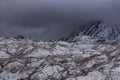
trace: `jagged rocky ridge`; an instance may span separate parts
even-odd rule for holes
[[[105,40],[119,40],[120,35],[119,32],[119,31],[115,25],[108,25],[104,23],[101,21],[93,21],[93,22],[80,26],[79,29],[76,30],[72,33],[71,34],[69,37],[63,39],[65,40],[68,41],[66,40],[73,41],[78,41],[81,37],[82,36],[84,35],[89,36],[93,38],[99,39],[100,41],[100,39]]]
[[[119,41],[108,43],[107,42],[103,44],[96,41],[96,39],[92,38],[89,36],[82,36],[83,37],[79,37],[80,41],[73,42],[63,41],[45,42],[41,41],[39,42],[33,41],[29,39],[26,39],[20,36],[13,38],[8,38],[0,37],[0,80],[120,80],[120,43]]]

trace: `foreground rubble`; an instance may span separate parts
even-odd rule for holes
[[[120,48],[119,41],[117,44],[107,43],[101,44],[103,43],[96,42],[89,40],[91,42],[86,42],[86,43],[81,41],[77,42],[66,42],[62,41],[54,42],[41,42],[43,41],[38,42],[32,41],[28,39],[25,39],[19,40],[11,38],[12,39],[0,38],[0,80],[120,80]]]

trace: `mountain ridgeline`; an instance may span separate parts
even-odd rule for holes
[[[82,37],[80,36],[86,35],[84,36],[89,36],[93,38],[95,38],[101,40],[119,40],[119,31],[115,25],[108,25],[104,23],[101,21],[93,21],[93,22],[80,26],[79,29],[75,30],[74,32],[70,34],[71,35],[66,38],[62,38],[62,40],[69,41],[75,41],[80,39]]]
[[[10,38],[0,37],[0,80],[120,80],[120,42],[115,40],[119,40],[119,32],[116,26],[107,25],[100,21],[96,21],[82,26],[78,29],[73,32],[68,38],[65,39],[68,41],[48,41],[50,42],[36,41],[31,40],[28,38],[24,38],[23,36],[19,35],[15,36],[14,38]],[[110,40],[114,40],[112,41],[106,41],[106,39]]]

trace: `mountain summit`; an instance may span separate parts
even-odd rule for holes
[[[104,23],[101,21],[93,21],[93,22],[80,26],[79,29],[76,30],[72,33],[71,34],[66,40],[73,41],[79,40],[81,37],[81,36],[86,35],[84,36],[89,36],[97,39],[101,39],[104,40],[102,39],[107,40],[118,40],[119,38],[119,31],[118,31],[116,26],[112,25],[108,25]]]

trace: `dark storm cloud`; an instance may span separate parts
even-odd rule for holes
[[[20,34],[32,37],[36,39],[44,39],[42,40],[55,39],[61,37],[64,35],[68,35],[71,31],[77,28],[80,24],[96,19],[101,19],[108,23],[116,24],[120,24],[120,1],[118,0],[76,0],[0,0],[0,35],[1,36],[9,35],[8,36],[19,34]]]
[[[64,9],[66,8],[65,4],[58,5],[56,4],[60,4],[59,3],[55,1],[57,3],[52,3],[52,0],[49,4],[48,2],[50,1],[47,2],[35,0],[34,2],[33,0],[27,1],[25,4],[25,1],[11,0],[14,2],[9,2],[9,4],[6,0],[6,2],[3,1],[1,4],[2,8],[1,6],[1,18],[0,20],[3,22],[13,25],[26,26],[30,26],[28,27],[32,26],[36,27],[49,24],[54,23],[59,23],[63,22],[63,24],[66,19],[69,20],[68,18],[70,18],[70,16],[67,16],[73,13],[73,12],[71,13],[71,11],[65,11],[69,9],[70,8]],[[71,15],[71,17],[72,19],[72,16],[75,16],[73,15]],[[26,3],[29,2],[31,3]],[[6,4],[7,2],[8,4]],[[73,11],[75,10],[71,10]],[[19,2],[21,3],[18,3]]]
[[[0,13],[1,11],[0,18],[1,16],[0,21],[13,25],[24,26],[35,26],[33,27],[41,26],[46,24],[55,23],[74,22],[77,20],[77,21],[81,19],[81,20],[85,18],[89,18],[94,15],[94,16],[97,15],[95,11],[101,7],[100,9],[107,4],[108,7],[110,4],[109,0],[102,1],[98,0],[89,0],[91,1],[83,0],[78,1],[66,0],[67,1],[59,0],[54,0],[48,1],[50,0],[45,1],[41,0],[19,0],[12,0],[10,1],[1,1],[1,2],[0,6],[1,4]],[[104,6],[101,6],[102,5]],[[98,8],[95,8],[96,7]]]

